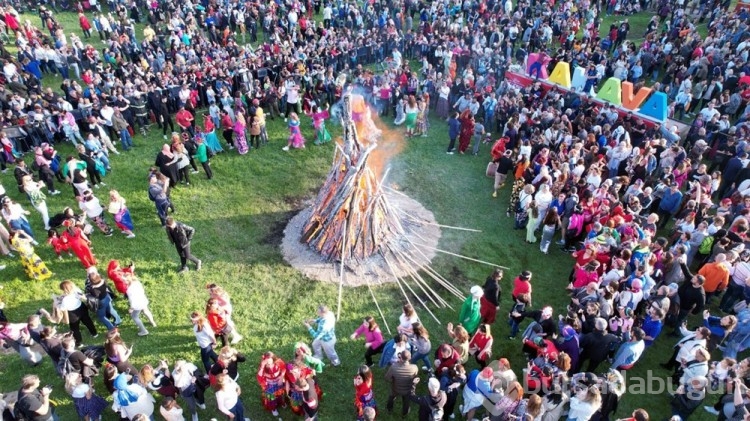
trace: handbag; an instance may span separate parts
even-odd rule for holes
[[[498,165],[499,164],[493,161],[490,161],[487,166],[486,169],[486,176],[492,178],[494,178],[497,171]]]

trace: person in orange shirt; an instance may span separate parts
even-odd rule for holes
[[[729,264],[726,254],[720,253],[716,255],[714,262],[706,264],[697,272],[705,278],[704,289],[706,293],[706,304],[708,304],[712,296],[719,294],[727,288],[730,274],[729,271]]]

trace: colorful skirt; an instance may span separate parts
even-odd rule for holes
[[[306,147],[305,146],[305,140],[304,138],[298,130],[290,135],[289,140],[288,138],[288,143],[290,143],[293,148],[297,148],[297,149]]]
[[[266,386],[262,394],[262,403],[265,410],[269,411],[273,411],[277,409],[283,405],[285,392],[284,383],[282,382],[277,383],[268,381],[266,384]]]
[[[417,131],[422,134],[426,134],[429,128],[428,119],[426,115],[424,115],[417,119]]]
[[[325,143],[330,141],[331,140],[331,136],[329,132],[327,130],[325,126],[325,123],[321,123],[320,127],[317,129],[316,134],[316,139],[314,143],[315,144],[317,145]]]
[[[374,398],[364,401],[360,400],[355,397],[355,406],[357,417],[357,421],[364,421],[364,412],[366,408],[371,407],[377,411],[377,406],[376,401]]]
[[[132,219],[128,209],[123,209],[123,210],[114,215],[114,219],[117,226],[121,231],[133,231],[134,227]]]
[[[234,129],[235,139],[235,145],[239,154],[242,155],[248,153],[249,149],[246,139],[246,135],[245,131],[244,126],[240,126],[236,125]]]
[[[288,397],[289,405],[290,408],[293,413],[298,416],[304,416],[303,401],[303,395],[301,391],[296,390],[292,389]]]
[[[52,276],[52,272],[48,269],[43,261],[32,251],[28,253],[19,253],[21,258],[22,264],[29,278],[37,280],[46,280]]]
[[[221,146],[215,131],[213,131],[204,134],[204,141],[207,147],[215,154],[221,152],[223,152],[223,148]]]

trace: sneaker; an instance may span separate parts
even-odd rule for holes
[[[430,370],[429,369],[427,366],[422,366],[422,370],[426,372]]]
[[[99,334],[98,333],[91,336],[93,339],[100,337],[99,336]]]
[[[194,170],[193,170],[192,169],[191,174],[196,174],[200,171]]]
[[[2,270],[6,269],[7,266],[5,265],[0,265],[0,270]]]
[[[165,140],[169,139],[167,137],[167,135],[163,135],[163,139]]]
[[[128,235],[127,234],[126,238],[131,239],[136,237],[137,236],[133,233],[132,233]]]
[[[107,186],[106,183],[102,182],[98,183],[102,186]]]
[[[515,340],[515,337],[513,336],[508,336],[508,339],[511,340]]]
[[[498,197],[497,196],[497,191],[493,191],[492,196],[494,198]]]
[[[180,269],[179,269],[177,273],[179,274],[189,271],[189,268],[186,266],[184,266]]]
[[[289,151],[289,146],[286,146],[281,149],[284,151]]]
[[[713,415],[717,416],[721,413],[720,412],[711,406],[704,406],[704,410],[709,413]]]
[[[205,410],[206,408],[206,407],[205,403],[201,404],[197,404],[198,408],[201,408],[199,409]]]
[[[230,145],[229,145],[228,149],[230,150],[234,150],[235,149],[234,146]]]
[[[196,271],[200,271],[202,267],[202,262],[200,259],[196,264]]]
[[[276,417],[276,416],[280,415],[279,414],[277,410],[273,410],[272,413],[272,415]]]
[[[454,152],[452,151],[448,151],[447,154],[450,155],[454,155]]]
[[[565,241],[564,240],[560,240],[558,241],[554,244],[561,245],[565,245]]]
[[[140,336],[145,336],[149,335],[149,332],[147,331],[141,331],[143,332],[138,332],[137,335]]]
[[[109,232],[104,234],[105,237],[110,237],[114,234],[111,231]]]

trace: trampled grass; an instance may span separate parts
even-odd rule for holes
[[[337,287],[305,279],[283,261],[278,247],[286,220],[307,200],[313,198],[330,166],[333,144],[316,147],[309,142],[305,150],[283,152],[288,130],[280,119],[269,122],[270,145],[241,157],[231,150],[212,159],[215,180],[208,181],[203,174],[191,175],[191,186],[174,190],[175,218],[197,228],[192,252],[204,261],[204,270],[177,276],[178,257],[161,227],[146,193],[146,173],[163,141],[155,129],[149,137],[135,136],[136,149],[112,159],[113,172],[104,179],[109,187],[94,192],[105,202],[107,188],[117,189],[127,200],[135,222],[137,238],[129,240],[118,233],[110,238],[93,235],[94,249],[102,271],[109,259],[132,260],[145,285],[158,326],[147,337],[139,338],[127,316],[121,329],[126,342],[136,344],[132,360],[135,365],[182,358],[198,362],[198,351],[191,332],[187,314],[204,307],[207,296],[204,286],[215,281],[232,294],[238,328],[246,338],[236,347],[250,359],[240,369],[245,404],[251,419],[272,419],[260,407],[260,392],[254,377],[261,352],[272,350],[287,359],[296,341],[310,339],[301,322],[312,315],[318,303],[336,307]],[[406,140],[406,149],[392,161],[388,181],[424,204],[441,224],[479,229],[481,234],[444,229],[440,244],[441,249],[506,266],[500,317],[492,329],[496,338],[493,355],[508,357],[519,374],[523,365],[520,342],[507,340],[508,328],[503,316],[509,308],[512,277],[525,268],[534,272],[534,305],[553,305],[558,314],[568,302],[564,289],[572,263],[570,257],[553,247],[549,256],[540,253],[537,246],[524,243],[525,233],[512,230],[512,219],[505,217],[509,184],[495,200],[491,196],[492,181],[484,176],[489,150],[484,145],[479,157],[445,154],[447,139],[445,123],[433,120],[429,137]],[[346,289],[343,293],[338,350],[344,364],[340,368],[327,367],[319,379],[326,394],[321,405],[321,420],[353,420],[351,380],[363,358],[364,344],[347,338],[367,314],[378,316],[368,288]],[[28,282],[19,261],[4,258],[0,296],[7,303],[6,312],[11,320],[20,322],[41,306],[49,307],[49,297],[62,279],[71,279],[82,285],[85,274],[75,257],[58,263],[49,247],[41,246],[36,249],[56,275],[46,282]],[[36,369],[25,366],[16,355],[0,356],[0,391],[17,390],[21,376],[32,371],[57,387],[53,395],[63,420],[75,420],[75,413],[49,360]],[[465,292],[474,284],[481,284],[493,268],[442,254],[434,260],[433,267]],[[615,417],[625,417],[636,407],[647,408],[655,420],[668,416],[668,395],[642,394],[625,396]],[[404,297],[395,285],[372,289],[394,332]],[[670,357],[672,340],[662,337],[632,372],[645,377],[651,368],[656,376],[667,376],[656,364]],[[417,311],[432,334],[433,348],[447,339],[445,323],[456,322],[458,311],[436,310],[440,324],[417,305]],[[39,240],[43,239],[41,219],[14,187],[15,181],[10,173],[0,176],[7,193],[32,212],[31,221]],[[383,380],[384,370],[375,369],[375,389],[382,419],[396,419],[384,411],[389,387]],[[50,213],[60,212],[64,206],[75,206],[70,186],[62,186],[63,195],[48,198]],[[80,33],[75,16],[63,14],[59,18],[69,30]],[[220,416],[209,393],[209,407],[201,419]],[[309,119],[303,117],[303,133],[309,141],[313,136]],[[458,310],[462,301],[443,291],[442,295]],[[122,298],[115,303],[121,315],[126,316],[127,304]],[[73,152],[69,145],[57,146],[64,156]],[[48,78],[46,86],[59,86],[59,78]],[[100,343],[84,334],[85,343]],[[708,419],[701,410],[693,418]],[[288,420],[292,414],[282,410],[282,416]],[[104,419],[116,419],[110,411]],[[98,392],[105,390],[97,380]]]

